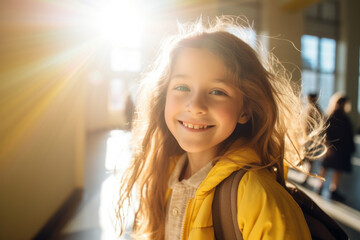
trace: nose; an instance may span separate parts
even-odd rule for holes
[[[187,101],[186,110],[187,112],[191,112],[192,114],[199,115],[206,114],[208,110],[206,99],[207,98],[200,93],[194,93],[189,99],[188,103]]]

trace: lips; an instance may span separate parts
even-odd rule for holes
[[[191,129],[197,129],[195,130],[201,129],[205,129],[209,128],[214,127],[214,125],[210,125],[196,124],[190,123],[183,121],[178,121],[185,127]]]

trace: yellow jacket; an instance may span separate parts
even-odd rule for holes
[[[297,204],[282,186],[276,182],[275,177],[266,169],[248,171],[244,176],[239,184],[238,193],[238,224],[243,236],[244,240],[251,239],[267,239],[276,240],[283,239],[300,240],[311,239],[310,233],[302,212],[300,208]],[[215,188],[222,180],[241,167],[241,163],[252,163],[260,161],[258,156],[252,149],[238,146],[238,141],[226,155],[231,161],[226,160],[217,162],[205,179],[200,185],[195,193],[195,197],[189,200],[185,215],[182,239],[197,240],[203,239],[208,240],[215,239],[214,234],[212,218],[212,204]]]

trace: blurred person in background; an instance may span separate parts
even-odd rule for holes
[[[131,93],[129,90],[129,94],[128,92],[125,103],[125,107],[126,125],[126,130],[131,131],[132,127],[133,117],[135,109],[135,107],[134,103],[132,99]]]
[[[351,156],[355,149],[352,126],[351,122],[347,114],[350,111],[351,107],[348,97],[341,93],[335,93],[331,98],[329,102],[327,123],[328,127],[326,131],[326,138],[328,146],[329,147],[322,164],[322,168],[320,174],[321,177],[325,177],[328,169],[335,170],[330,185],[331,199],[338,201],[344,201],[345,197],[340,194],[338,187],[342,171],[343,172],[351,172]],[[317,192],[321,195],[323,188],[323,182]]]

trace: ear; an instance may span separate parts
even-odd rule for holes
[[[249,116],[246,112],[242,112],[239,117],[238,122],[239,124],[243,124],[247,123],[248,119],[249,121]]]

